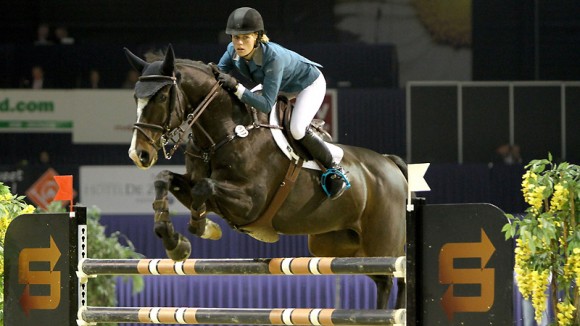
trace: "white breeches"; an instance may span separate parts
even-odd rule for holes
[[[294,139],[298,140],[303,138],[310,123],[320,108],[326,93],[326,82],[322,73],[320,73],[319,77],[310,85],[296,95],[296,99],[290,125],[290,131]]]

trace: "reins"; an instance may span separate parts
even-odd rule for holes
[[[186,140],[185,139],[186,132],[192,128],[199,118],[209,105],[213,99],[217,96],[219,87],[221,87],[217,81],[216,82],[208,93],[192,113],[188,114],[187,119],[187,128],[185,129],[178,127],[169,132],[165,134],[161,137],[163,145],[162,148],[166,159],[171,159],[174,154],[179,147],[182,141]],[[170,140],[174,142],[174,145],[168,154],[165,148],[165,146]],[[211,140],[208,134],[203,130],[207,137]],[[175,137],[179,135],[179,139],[176,142]]]
[[[194,110],[185,117],[182,117],[181,121],[185,121],[187,125],[182,129],[183,123],[177,127],[171,128],[171,118],[175,112],[174,107],[177,103],[170,103],[169,108],[169,113],[163,126],[159,125],[140,122],[134,123],[133,129],[137,130],[145,136],[151,145],[158,149],[162,148],[165,159],[171,159],[182,143],[186,138],[190,129],[195,125],[209,141],[210,145],[207,149],[201,149],[193,142],[195,148],[201,152],[200,155],[185,151],[186,155],[201,159],[207,163],[212,155],[221,147],[237,137],[243,138],[248,135],[250,130],[261,128],[280,129],[284,128],[280,126],[260,123],[258,119],[256,110],[247,108],[252,119],[252,123],[246,126],[242,125],[237,125],[232,133],[225,136],[221,141],[215,142],[210,135],[201,124],[196,123],[198,120],[218,94],[220,84],[217,80],[210,90]],[[163,83],[169,81],[172,87],[171,91],[178,97],[183,95],[176,89],[178,85],[176,76],[154,75],[140,76],[139,81],[154,81],[158,80]],[[156,141],[146,133],[144,129],[151,129],[162,133],[160,139]],[[166,147],[169,142],[175,143],[172,148],[167,151]],[[180,103],[182,101],[176,100],[171,96],[172,102]],[[186,112],[182,108],[183,116]],[[199,69],[201,68],[194,66],[190,66]]]

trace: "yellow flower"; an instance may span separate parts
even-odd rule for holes
[[[554,191],[550,204],[550,211],[553,212],[563,210],[564,206],[567,202],[568,200],[569,192],[567,188],[563,185],[559,183],[554,186]]]
[[[6,202],[10,201],[15,197],[10,193],[9,192],[5,194],[4,195],[0,194],[0,201],[6,201]]]
[[[30,214],[35,212],[35,207],[31,205],[27,205],[23,210],[21,213],[22,214]]]
[[[543,193],[546,187],[547,186],[536,186],[538,187],[534,187],[532,192],[528,194],[528,198],[527,202],[533,207],[537,210],[541,210],[543,203]]]
[[[539,321],[546,308],[548,288],[553,285],[557,291],[566,291],[573,288],[574,294],[563,296],[555,309],[556,324],[562,326],[577,325],[578,313],[577,307],[580,290],[580,244],[578,240],[580,232],[580,166],[565,162],[561,164],[553,164],[551,154],[547,160],[534,160],[528,165],[522,178],[521,187],[523,198],[527,206],[526,213],[521,219],[510,217],[510,225],[505,227],[506,235],[516,239],[514,251],[515,264],[514,270],[517,283],[523,296],[531,301],[535,311],[535,319]]]
[[[573,325],[573,323],[574,313],[576,309],[574,305],[568,302],[558,302],[557,305],[556,309],[557,311],[557,315],[558,325],[563,326]]]

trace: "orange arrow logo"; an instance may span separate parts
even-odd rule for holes
[[[481,242],[459,243],[449,243],[444,245],[441,249],[439,256],[439,282],[442,284],[450,284],[441,300],[442,305],[448,319],[452,321],[454,313],[461,312],[484,312],[489,311],[494,302],[495,268],[485,268],[491,257],[496,250],[485,232],[481,228]],[[458,284],[480,284],[480,296],[454,296],[454,285]],[[454,260],[462,258],[479,258],[481,262],[480,268],[464,268],[458,269],[454,268]]]
[[[19,284],[25,284],[25,288],[20,298],[20,304],[27,316],[31,309],[56,309],[60,303],[60,297],[61,273],[58,271],[53,271],[61,255],[61,253],[51,235],[50,237],[50,248],[26,248],[21,251],[19,255],[19,261],[18,280]],[[50,295],[44,295],[38,296],[30,294],[30,285],[49,285],[50,289]],[[50,262],[50,271],[44,271],[30,270],[30,262]]]

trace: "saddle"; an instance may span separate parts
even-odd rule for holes
[[[293,107],[292,103],[285,96],[279,96],[275,108],[276,111],[271,114],[278,114],[279,124],[282,128],[282,132],[287,140],[289,145],[300,159],[295,163],[290,163],[287,173],[276,192],[272,200],[263,214],[255,221],[245,225],[235,227],[241,231],[246,233],[254,238],[264,242],[275,242],[279,240],[279,235],[272,225],[272,220],[274,216],[278,211],[293,188],[296,180],[302,168],[304,161],[313,159],[307,150],[297,141],[292,136],[290,130],[290,124]],[[310,126],[319,136],[328,141],[332,140],[330,134],[323,129],[324,121],[317,119],[313,119]]]
[[[294,107],[293,103],[289,101],[287,97],[281,95],[277,97],[276,112],[279,118],[279,124],[283,127],[282,131],[290,145],[297,155],[305,160],[312,160],[313,158],[303,145],[292,137],[290,130],[290,123]],[[333,137],[324,129],[325,121],[320,119],[314,118],[310,124],[310,128],[314,131],[326,142],[331,142]]]

